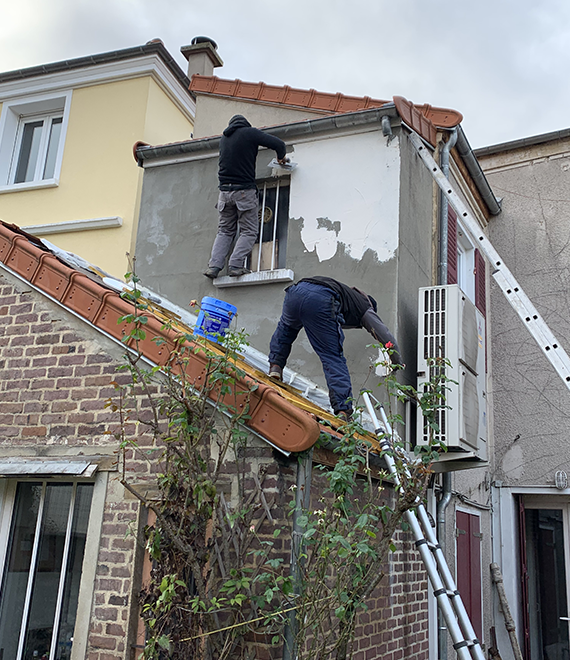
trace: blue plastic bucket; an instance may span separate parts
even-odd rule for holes
[[[204,297],[201,302],[201,310],[194,331],[194,335],[205,337],[214,342],[219,342],[221,336],[223,336],[237,310],[235,306],[212,297]]]

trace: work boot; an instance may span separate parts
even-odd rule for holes
[[[238,277],[247,274],[251,273],[252,272],[248,269],[244,267],[237,267],[229,266],[228,271],[228,275],[231,277]]]
[[[222,269],[219,267],[209,267],[203,274],[207,277],[211,279],[216,279]]]
[[[283,368],[276,364],[270,364],[269,373],[269,377],[277,380],[282,381],[283,373]]]
[[[351,421],[352,415],[352,410],[342,410],[336,413],[336,414],[343,422],[347,424]]]

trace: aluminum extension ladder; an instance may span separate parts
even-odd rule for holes
[[[442,550],[438,542],[427,512],[423,504],[419,500],[414,509],[406,512],[405,516],[415,539],[415,545],[422,558],[438,604],[443,614],[450,635],[459,660],[486,660],[481,645],[477,638],[471,622],[447,564]],[[365,392],[363,396],[368,412],[373,422],[381,449],[385,452],[384,458],[395,485],[400,486],[401,482],[394,459],[395,451],[390,440],[393,432],[383,407],[379,407],[383,426],[379,422],[369,394]],[[402,451],[403,471],[408,472],[408,459]]]
[[[420,136],[412,131],[410,135],[411,143],[461,220],[462,224],[467,230],[475,244],[486,257],[493,268],[492,275],[505,296],[569,390],[570,390],[570,358],[557,340],[528,297],[524,292],[489,240],[483,233],[477,222],[459,196],[454,190],[449,180],[443,173],[431,155]]]

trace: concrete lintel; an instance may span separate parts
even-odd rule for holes
[[[283,282],[294,281],[294,272],[290,269],[276,269],[272,270],[255,272],[238,277],[233,277],[225,276],[216,278],[213,282],[217,288],[227,288],[234,287],[276,283]]]
[[[123,223],[123,219],[117,215],[113,217],[108,217],[67,221],[56,223],[50,223],[31,225],[21,227],[26,231],[36,236],[63,233],[120,227]]]

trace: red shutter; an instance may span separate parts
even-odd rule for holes
[[[482,642],[482,597],[481,548],[480,517],[466,512],[456,511],[456,527],[457,541],[456,545],[457,577],[457,586],[466,609],[478,639]]]
[[[457,240],[457,216],[452,207],[448,204],[448,243],[447,266],[447,284],[456,284],[458,281],[458,263]]]
[[[476,248],[475,253],[475,305],[486,318],[486,288],[485,265],[485,260],[482,254]]]

